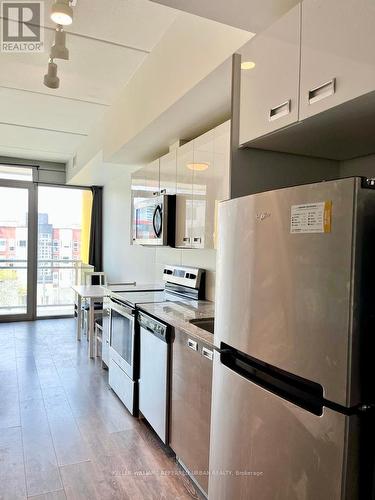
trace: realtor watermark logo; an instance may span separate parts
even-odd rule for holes
[[[1,51],[9,53],[37,53],[44,52],[44,29],[43,25],[44,17],[44,2],[40,2],[26,0],[22,1],[1,1]]]

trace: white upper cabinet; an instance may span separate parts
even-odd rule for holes
[[[216,239],[218,202],[229,198],[230,154],[230,120],[210,131],[194,140],[193,198],[193,248],[201,248],[210,249],[215,248]]]
[[[176,202],[176,234],[175,247],[189,248],[192,246],[193,232],[193,221],[192,217],[193,205],[193,171],[191,167],[194,161],[193,146],[193,142],[190,142],[177,149],[177,163]]]
[[[252,69],[241,69],[240,124],[240,141],[241,145],[298,121],[299,115],[298,105],[299,91],[300,40],[301,5],[297,5],[269,28],[260,34],[255,36],[241,51],[242,63],[249,63]]]
[[[157,196],[160,192],[160,175],[159,170],[160,160],[158,159],[147,165],[143,168],[146,182],[147,197]]]
[[[300,118],[304,119],[374,90],[375,88],[375,0],[304,0],[302,7],[301,85],[300,94]]]
[[[132,174],[132,200],[148,198],[160,194],[176,195],[176,229],[175,246],[181,248],[201,248],[210,249],[215,248],[217,228],[217,211],[219,202],[229,198],[230,190],[230,120],[214,129],[172,151]]]
[[[177,162],[177,149],[172,151],[160,158],[160,193],[162,194],[175,195],[176,193]]]
[[[214,162],[214,130],[211,130],[193,141],[194,157],[194,161],[192,165],[193,173],[193,248],[213,248],[213,240],[214,228],[213,224],[215,205],[214,205],[216,194],[216,187],[214,183],[214,174],[216,166]]]

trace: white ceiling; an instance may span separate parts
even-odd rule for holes
[[[151,0],[151,1],[203,17],[255,33],[258,33],[270,25],[300,1],[301,0],[198,0]]]
[[[43,76],[46,71],[49,49],[53,39],[53,26],[48,17],[53,0],[45,0],[45,32],[46,52],[41,54],[10,54],[0,53],[0,155],[10,154],[21,157],[47,159],[68,160],[96,122],[101,118],[120,90],[129,80],[148,54],[155,46],[176,17],[176,11],[145,0],[79,0],[74,10],[74,21],[67,31],[67,43],[70,53],[70,61],[57,60],[61,87],[57,90],[47,89],[43,84]]]
[[[170,108],[162,114],[131,141],[113,155],[110,160],[119,164],[128,164],[145,163],[153,160],[168,152],[168,146],[180,139],[189,140],[198,136],[207,130],[216,126],[230,118],[231,108],[231,79],[232,59],[229,58],[195,86]]]

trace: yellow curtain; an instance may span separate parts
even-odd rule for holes
[[[91,190],[84,190],[82,197],[82,221],[81,244],[81,258],[84,264],[88,264],[89,250],[90,229],[91,223],[92,198],[92,194]]]

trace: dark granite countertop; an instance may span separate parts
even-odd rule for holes
[[[215,306],[213,302],[207,301],[185,301],[183,302],[170,302],[156,303],[138,304],[139,309],[172,326],[180,329],[199,340],[208,344],[213,347],[214,335],[189,322],[190,320],[195,319],[210,318],[214,317],[214,310]]]

